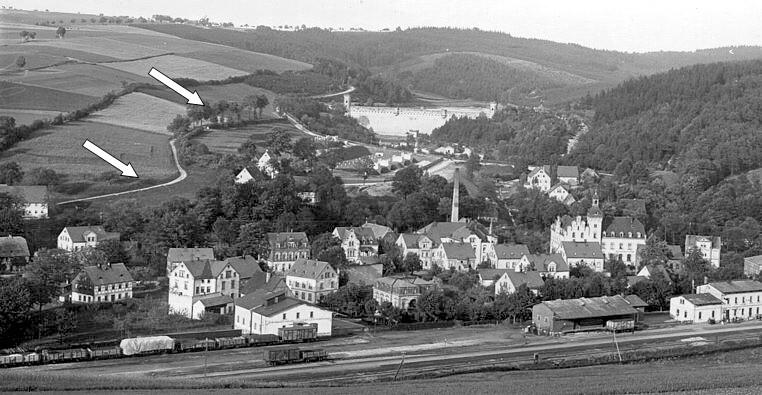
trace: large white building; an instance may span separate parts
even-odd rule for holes
[[[321,261],[299,258],[293,265],[290,270],[286,272],[285,280],[287,285],[293,296],[306,302],[311,303],[317,303],[327,295],[336,292],[339,286],[339,278],[338,273],[329,263]]]
[[[287,295],[286,291],[282,290],[273,292],[262,290],[235,300],[234,329],[240,329],[243,334],[257,334],[262,335],[267,334],[278,335],[278,329],[302,325],[316,325],[318,336],[330,336],[332,332],[332,312]]]
[[[205,311],[228,313],[232,312],[232,301],[239,296],[240,277],[238,272],[228,261],[204,260],[180,261],[169,274],[169,282],[168,301],[170,311],[194,319],[199,319]],[[197,301],[206,299],[206,303],[198,304]]]
[[[638,246],[646,246],[646,240],[645,227],[640,221],[631,217],[614,217],[612,221],[606,228],[602,235],[601,243],[604,256],[610,260],[618,259],[626,264],[635,265],[637,258],[637,254]]]
[[[728,281],[714,282],[698,286],[695,292],[700,294],[705,293],[710,294],[723,301],[722,311],[722,315],[725,320],[740,319],[750,319],[755,318],[762,313],[760,309],[762,306],[762,283],[750,280],[734,280]]]
[[[477,222],[473,221],[468,222],[464,221],[458,222],[434,222],[418,230],[416,233],[425,236],[432,241],[432,249],[443,252],[440,246],[446,243],[466,243],[471,246],[473,252],[474,266],[484,262],[488,262],[494,266],[497,261],[497,257],[494,246],[497,242],[497,238],[483,226]],[[443,256],[436,257],[437,252],[433,252],[435,256],[432,261],[436,264],[437,259],[441,260]]]
[[[267,237],[270,248],[266,262],[271,271],[278,272],[284,272],[290,270],[296,260],[301,258],[308,259],[310,254],[310,247],[309,240],[305,232],[280,232],[276,233],[268,233]]]
[[[71,252],[81,250],[87,247],[95,247],[100,243],[107,240],[119,240],[121,233],[113,232],[106,232],[102,226],[78,226],[74,227],[65,227],[59,235],[57,239],[57,248]]]
[[[575,219],[567,215],[562,217],[558,217],[551,227],[550,252],[553,253],[560,252],[564,242],[578,242],[582,243],[589,242],[595,242],[600,243],[602,238],[603,214],[599,207],[599,201],[596,193],[593,199],[592,205],[588,212],[586,217],[577,216]]]
[[[670,316],[674,319],[681,322],[691,322],[696,323],[707,322],[711,319],[717,321],[722,320],[722,310],[723,302],[712,294],[706,293],[690,294],[677,296],[670,299]]]
[[[685,254],[687,257],[693,248],[698,248],[702,255],[714,268],[718,268],[720,264],[721,242],[721,238],[717,236],[686,235],[685,246]]]

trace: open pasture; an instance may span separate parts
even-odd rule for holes
[[[112,172],[119,174],[117,170],[82,147],[85,140],[89,140],[124,162],[131,162],[141,179],[150,178],[165,178],[177,174],[167,136],[117,126],[88,122],[71,122],[66,124],[35,132],[29,139],[20,142],[10,149],[0,154],[0,162],[15,161],[25,170],[41,167],[52,169],[67,176],[67,182],[86,181],[104,172]]]
[[[190,78],[201,81],[204,80],[218,80],[227,78],[233,76],[246,75],[246,72],[222,66],[204,61],[173,55],[167,55],[146,59],[131,61],[108,63],[103,63],[105,66],[142,76],[147,74],[153,66],[171,78]]]
[[[5,109],[0,107],[0,115],[13,117],[16,121],[16,125],[30,125],[34,120],[51,119],[62,112],[58,111],[36,110]]]
[[[17,84],[5,81],[0,81],[0,108],[15,109],[49,110],[54,111],[70,111],[86,107],[97,100],[96,98],[76,93],[68,92],[28,85]]]
[[[297,71],[310,69],[313,65],[299,61],[280,57],[273,55],[242,50],[228,47],[218,46],[211,47],[209,44],[203,44],[202,47],[208,47],[198,51],[183,53],[182,56],[211,62],[236,69],[245,71],[252,74],[258,70],[271,70],[279,73],[285,71]]]
[[[85,62],[105,62],[119,60],[112,57],[96,54],[89,52],[66,49],[53,45],[44,45],[44,43],[35,41],[33,46],[31,42],[21,44],[17,43],[4,46],[5,51],[0,54],[1,63],[4,67],[12,62],[14,66],[18,56],[23,55],[26,60],[26,64],[25,69],[44,67],[49,66],[63,62],[75,60]]]
[[[267,123],[252,125],[236,129],[218,130],[213,130],[202,134],[193,139],[204,144],[213,152],[225,154],[235,153],[242,143],[254,135],[253,139],[258,148],[264,147],[267,138],[267,134],[272,132],[276,128],[287,129],[293,140],[306,135],[292,126],[286,121],[276,121]]]
[[[147,76],[143,77],[99,65],[83,64],[67,64],[38,70],[22,72],[4,76],[8,81],[32,85],[91,96],[100,98],[109,92],[120,91],[123,87],[123,82],[129,83],[136,82],[155,82]]]
[[[178,114],[183,114],[187,111],[185,106],[142,93],[132,93],[119,98],[109,107],[90,116],[88,121],[126,127],[167,135],[171,135],[166,128]]]

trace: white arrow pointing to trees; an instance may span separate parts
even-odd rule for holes
[[[138,176],[131,164],[132,163],[125,164],[88,140],[86,140],[83,145],[83,147],[108,163],[117,169],[122,172],[122,176],[138,178]]]
[[[148,74],[169,88],[182,96],[188,100],[188,104],[198,105],[203,106],[204,104],[196,91],[192,93],[153,67]]]

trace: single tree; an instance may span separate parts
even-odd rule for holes
[[[15,162],[6,162],[0,165],[0,184],[4,184],[11,185],[15,184],[19,182],[23,179],[23,173],[20,166]]]
[[[65,35],[67,30],[63,26],[59,26],[57,30],[56,29],[56,34],[59,39],[63,39]]]
[[[262,118],[262,111],[269,103],[267,96],[263,95],[257,95],[254,104],[258,111],[259,116],[257,117]]]

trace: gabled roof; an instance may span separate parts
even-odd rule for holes
[[[322,274],[327,271],[335,271],[328,262],[320,261],[310,259],[298,258],[286,274],[287,276],[291,276],[303,278],[316,279]]]
[[[534,264],[535,270],[541,272],[549,272],[548,267],[550,263],[555,263],[556,267],[555,272],[565,272],[569,271],[569,267],[567,263],[563,258],[561,254],[555,253],[553,254],[549,254],[527,255],[527,259],[528,259],[530,263]]]
[[[732,293],[736,293],[757,292],[762,291],[762,283],[752,280],[729,280],[731,281],[712,282],[708,284],[719,291],[724,294]]]
[[[278,301],[288,296],[287,295],[287,291],[281,289],[275,290],[265,289],[263,288],[249,293],[242,297],[236,299],[234,303],[238,306],[251,310],[257,307],[267,304],[269,302],[274,303],[276,297]]]
[[[86,235],[92,232],[96,234],[97,240],[99,242],[107,240],[116,239],[120,239],[120,233],[116,232],[106,232],[102,226],[75,226],[71,227],[65,227],[64,230],[68,233],[71,240],[76,243],[86,243]]]
[[[551,188],[548,192],[548,194],[552,193],[557,189],[561,189],[565,190],[568,194],[570,191],[570,189],[568,185],[559,182],[552,187]]]
[[[226,266],[227,267],[228,263],[223,261],[209,260],[200,261],[196,260],[184,262],[183,263],[194,278],[194,280],[205,279],[216,279]]]
[[[442,243],[442,246],[446,259],[469,260],[477,259],[472,246],[467,243],[453,242],[451,243]]]
[[[682,297],[691,303],[697,306],[710,305],[720,305],[724,302],[717,298],[713,295],[708,293],[703,293],[701,294],[688,294],[678,296]]]
[[[685,252],[687,256],[691,248],[695,247],[698,242],[702,242],[711,241],[711,248],[715,249],[719,249],[721,246],[721,236],[712,236],[690,235],[686,235],[685,246]]]
[[[568,242],[563,242],[562,245],[567,259],[574,258],[604,259],[604,257],[602,252],[600,243],[596,242],[578,242],[570,241]]]
[[[287,292],[287,288],[284,276],[275,274],[272,274],[269,279],[264,282],[260,282],[261,276],[257,276],[246,281],[242,281],[239,287],[239,293],[243,295],[249,295],[258,291],[275,292]],[[265,272],[265,276],[265,280],[267,276]]]
[[[579,176],[579,168],[576,166],[564,166],[560,165],[558,166],[557,167],[557,177],[569,177],[578,178]]]
[[[635,238],[638,232],[641,234],[641,238],[645,238],[645,229],[643,224],[637,219],[630,217],[623,216],[619,217],[614,217],[606,228],[606,233],[607,235],[613,232],[617,238],[620,232],[624,234],[624,237],[627,237],[628,233],[631,232]]]
[[[133,281],[133,279],[123,263],[114,263],[110,264],[97,266],[87,266],[83,268],[83,272],[94,286],[113,284]]]
[[[526,245],[518,244],[498,244],[494,246],[497,259],[521,259],[525,255],[530,255],[530,251]]]
[[[488,233],[487,229],[482,225],[475,221],[468,222],[434,222],[420,229],[415,233],[427,235],[433,242],[437,244],[441,243],[441,239],[446,238],[458,240],[461,240],[473,234],[480,238],[482,240],[486,240]]]
[[[550,174],[549,169],[550,171],[550,167],[546,165],[542,166],[537,166],[527,174],[527,179],[529,179],[533,177],[542,171],[548,175],[549,176]]]
[[[274,247],[277,243],[281,243],[281,248],[286,248],[283,247],[284,243],[293,242],[297,243],[297,248],[300,248],[299,243],[308,243],[309,246],[309,241],[307,236],[305,232],[271,232],[267,234],[267,238],[270,245]]]
[[[231,265],[238,275],[241,280],[246,280],[255,277],[261,277],[264,284],[264,279],[266,276],[264,272],[261,268],[257,260],[249,255],[241,257],[232,257],[225,259],[225,262]]]
[[[417,277],[413,278],[409,277],[380,277],[376,281],[375,287],[384,286],[389,288],[393,291],[405,288],[415,288],[420,290],[420,286],[427,286],[435,284],[433,281],[428,281]]]
[[[206,307],[224,306],[233,303],[233,299],[227,295],[223,295],[220,293],[215,293],[213,294],[208,294],[199,296],[193,298],[193,303],[200,301]]]
[[[644,307],[648,307],[649,305],[638,296],[633,294],[624,297],[625,299],[632,307],[637,308]]]
[[[620,295],[589,298],[571,299],[548,301],[540,303],[551,310],[557,319],[578,319],[613,316],[628,315],[634,315],[639,312],[628,302]]]
[[[361,243],[373,243],[377,241],[374,233],[372,229],[363,227],[336,227],[335,230],[341,240],[346,240],[349,236],[350,232],[353,232],[357,239],[361,241]]]
[[[36,203],[47,203],[49,196],[47,186],[9,186],[4,184],[0,184],[0,193],[18,197],[22,202],[27,204]]]
[[[168,252],[167,259],[168,262],[186,262],[196,260],[214,260],[214,253],[212,248],[170,248]]]
[[[393,230],[389,227],[373,223],[366,222],[365,224],[361,225],[362,228],[366,228],[370,229],[373,233],[376,240],[381,240],[390,232]]]
[[[669,273],[663,265],[657,265],[651,264],[649,265],[645,265],[638,273],[639,276],[643,276],[649,278],[656,273],[661,273],[665,279],[670,280]]]
[[[504,273],[508,278],[514,286],[516,288],[525,283],[529,289],[539,289],[544,286],[544,282],[538,271],[522,272],[518,272],[509,270]]]
[[[0,237],[0,258],[30,257],[27,241],[23,237],[17,236],[10,236],[5,237]]]
[[[408,248],[420,248],[419,241],[423,238],[428,238],[427,236],[419,234],[409,233],[404,233],[400,235],[400,236],[405,247]]]
[[[516,271],[509,269],[500,269],[482,268],[477,270],[478,274],[480,277],[481,281],[490,281],[494,280],[496,276],[502,277],[502,275],[509,271]]]
[[[744,260],[745,263],[751,265],[762,265],[762,255],[756,255],[758,256],[745,257]]]

